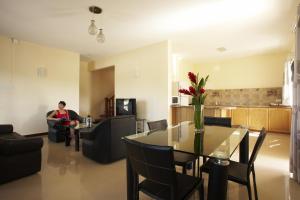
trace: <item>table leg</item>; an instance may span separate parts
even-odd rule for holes
[[[127,180],[127,200],[132,200],[136,199],[135,196],[135,189],[136,191],[135,184],[136,186],[138,179],[137,181],[137,177],[134,173],[130,162],[127,156],[126,158],[126,164]]]
[[[80,141],[78,140],[80,140],[79,136],[80,136],[78,128],[77,130],[76,128],[74,132],[75,136],[75,151],[79,151],[80,149]]]
[[[239,159],[240,163],[248,164],[249,160],[249,131],[248,131],[241,142],[239,148]]]
[[[227,198],[228,172],[229,161],[228,160],[224,160],[214,159],[212,167],[209,173],[208,190],[208,200],[226,200]]]

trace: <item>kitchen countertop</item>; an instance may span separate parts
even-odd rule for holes
[[[281,105],[205,105],[205,108],[208,109],[228,109],[245,108],[291,108],[291,106]],[[194,105],[171,105],[171,107],[191,107]]]

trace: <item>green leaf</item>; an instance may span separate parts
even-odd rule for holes
[[[207,75],[205,79],[205,83],[206,83],[209,77],[209,75]]]
[[[207,96],[207,94],[206,94],[202,96],[201,100],[201,104],[204,104],[205,100]]]
[[[204,87],[205,83],[204,77],[203,79],[202,77],[199,84],[200,88],[199,89],[203,87]]]

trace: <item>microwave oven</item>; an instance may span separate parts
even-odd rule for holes
[[[191,104],[192,98],[191,98],[188,96],[185,95],[183,96],[178,97],[180,96],[172,96],[172,105],[176,105],[187,106]]]
[[[179,105],[179,97],[177,96],[172,96],[172,105]]]

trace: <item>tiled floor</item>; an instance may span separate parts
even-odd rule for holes
[[[0,186],[0,200],[18,200],[22,199],[29,200],[99,200],[111,200],[126,199],[126,184],[125,161],[123,160],[107,165],[98,164],[82,156],[81,152],[75,152],[73,147],[65,148],[62,143],[58,144],[48,142],[46,136],[44,139],[45,144],[43,148],[43,165],[40,173],[15,181]],[[289,160],[289,136],[281,134],[268,134],[260,153],[256,162],[256,168],[259,198],[263,200],[300,200],[300,185],[289,179],[288,174]],[[232,200],[236,199],[247,200],[247,195],[246,188],[234,183],[229,183],[228,194],[228,199]],[[253,147],[256,137],[252,136],[250,139],[251,147]],[[141,199],[149,199],[145,196],[141,195]],[[237,153],[232,157],[237,159]],[[191,199],[198,199],[196,195]]]

